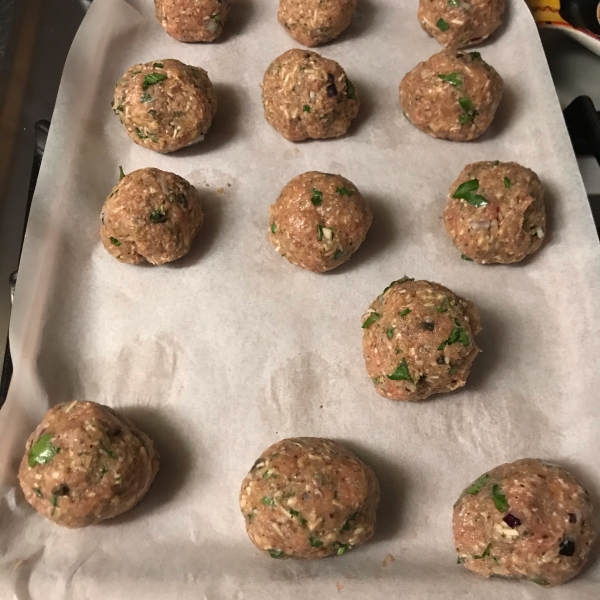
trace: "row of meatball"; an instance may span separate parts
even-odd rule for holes
[[[506,6],[506,0],[419,0],[418,20],[424,30],[445,46],[458,48],[477,44],[488,38],[501,24]],[[304,45],[311,47],[326,43],[337,37],[349,27],[358,0],[279,0],[278,21],[295,40]],[[231,0],[155,0],[156,18],[169,35],[182,42],[212,42],[222,34],[231,8]]]
[[[155,151],[169,153],[203,140],[211,125],[217,110],[217,98],[208,74],[203,68],[186,65],[175,59],[162,59],[132,66],[116,84],[112,106],[133,142]],[[466,54],[453,50],[444,50],[418,65],[403,78],[400,87],[400,103],[405,117],[418,128],[435,137],[456,141],[469,141],[481,136],[491,124],[502,97],[503,83],[500,75],[475,52]],[[334,138],[344,135],[359,112],[360,102],[357,90],[338,63],[311,51],[292,49],[275,59],[266,70],[262,84],[262,99],[266,121],[288,141]]]
[[[444,215],[446,229],[465,260],[472,260],[482,264],[519,262],[540,247],[547,231],[542,183],[533,171],[514,162],[483,161],[467,165],[450,188]],[[121,178],[104,202],[101,214],[101,239],[108,252],[122,262],[135,264],[146,261],[152,264],[162,264],[178,259],[189,252],[194,238],[203,223],[200,194],[189,182],[175,174],[154,168],[143,168],[126,175],[121,171]],[[356,185],[341,175],[311,171],[293,178],[282,190],[269,211],[269,238],[275,249],[291,263],[314,272],[324,272],[342,265],[356,252],[366,237],[372,223],[372,212]]]
[[[587,561],[596,536],[589,493],[564,468],[534,459],[523,459],[489,470],[464,489],[454,504],[452,523],[458,562],[479,575],[527,579],[541,586],[561,585],[576,575]],[[369,540],[375,531],[381,489],[374,471],[340,443],[327,439],[307,437],[284,439],[267,448],[257,459],[242,483],[239,502],[249,537],[258,549],[274,559],[297,558],[317,559],[333,555],[340,556]],[[152,440],[129,420],[108,407],[91,402],[73,401],[52,407],[28,439],[18,478],[27,501],[41,514],[58,525],[73,528],[89,526],[125,513],[145,496],[158,470],[159,458]]]

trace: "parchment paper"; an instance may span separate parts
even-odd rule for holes
[[[342,63],[364,102],[358,119],[344,139],[294,144],[285,141],[263,120],[259,84],[270,61],[296,44],[277,23],[275,0],[236,0],[224,40],[211,45],[184,45],[169,38],[154,20],[151,0],[95,0],[78,34],[67,61],[31,213],[20,271],[10,335],[16,370],[9,396],[0,416],[0,597],[24,599],[170,598],[185,599],[415,598],[426,599],[598,598],[600,571],[596,553],[585,572],[564,589],[546,590],[529,583],[479,579],[457,564],[451,536],[451,505],[467,483],[495,465],[530,455],[556,461],[572,470],[590,490],[600,510],[599,323],[600,253],[588,205],[535,26],[523,1],[512,0],[506,24],[480,51],[504,78],[506,92],[493,125],[479,142],[464,144],[435,140],[416,130],[402,116],[396,95],[401,76],[440,47],[418,27],[415,2],[361,0],[349,32],[319,52]],[[242,479],[262,450],[281,438],[296,435],[325,436],[344,442],[375,468],[383,489],[375,540],[341,557],[313,562],[271,560],[258,552],[247,538],[237,499]],[[162,457],[161,469],[146,499],[130,513],[100,526],[71,531],[52,525],[29,508],[16,484],[17,467],[27,437],[50,405],[72,399],[90,399],[120,408],[155,438]],[[404,275],[441,282],[479,305],[485,329],[477,339],[482,350],[465,389],[421,403],[393,403],[378,396],[366,374],[361,353],[361,315],[389,282]],[[549,235],[541,252],[518,266],[482,266],[463,261],[443,230],[442,214],[448,187],[466,163],[483,159],[516,160],[538,171],[547,189]],[[162,268],[120,265],[100,247],[99,208],[118,176],[119,164],[128,172],[148,165],[174,171],[198,186],[203,198],[207,220],[189,257]],[[311,169],[342,173],[354,182],[373,206],[374,224],[364,245],[347,265],[321,276],[288,265],[267,242],[268,207],[291,177]],[[170,57],[207,68],[216,88],[220,109],[205,142],[167,157],[132,144],[109,107],[114,83],[131,64]]]

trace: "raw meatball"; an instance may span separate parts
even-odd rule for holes
[[[419,0],[418,19],[423,29],[437,40],[442,46],[460,48],[477,44],[489,37],[501,24],[507,1],[505,0]]]
[[[444,50],[419,64],[404,77],[400,85],[400,103],[406,117],[416,127],[434,137],[456,141],[469,141],[481,136],[491,124],[502,97],[503,89],[503,81],[496,71],[482,59],[478,51],[467,54],[450,50]]]
[[[339,64],[332,60],[326,59],[313,52],[297,49],[293,49],[286,52],[273,61],[266,71],[262,85],[262,94],[265,118],[286,140],[299,141],[309,138],[318,139],[343,136],[358,113],[360,103],[354,87]]]
[[[423,400],[436,393],[448,392],[465,385],[472,364],[479,350],[473,338],[481,330],[479,313],[474,304],[458,296],[442,285],[426,281],[418,281],[405,277],[391,283],[372,304],[363,318],[363,351],[367,372],[379,394],[389,399],[409,401]]]
[[[19,469],[19,481],[27,501],[41,514],[58,525],[73,528],[85,527],[127,512],[145,496],[158,470],[159,458],[151,439],[128,420],[109,408],[92,402],[73,401],[57,405],[48,411],[41,423],[30,436],[26,444],[26,452]]]
[[[531,170],[513,162],[505,163],[487,161],[474,163],[466,166],[450,189],[444,217],[446,229],[463,256],[482,264],[518,262],[539,248],[545,235],[546,219],[542,185],[537,175]]]
[[[188,66],[175,59],[165,59],[132,66],[117,83],[114,94],[113,109],[125,126],[129,137],[136,143],[152,150],[163,153],[169,153],[202,140],[210,127],[217,108],[217,99],[211,82],[206,71],[198,67]]]
[[[270,227],[269,238],[276,251],[293,264],[315,272],[326,272],[346,262],[363,242],[372,222],[372,213],[355,185],[340,175],[327,174],[313,171],[305,173],[294,178],[284,187],[275,203],[270,206]]]
[[[138,264],[145,260],[156,265],[167,263],[182,257],[189,252],[193,239],[203,223],[203,215],[198,192],[189,182],[175,174],[152,168],[144,168],[124,176],[112,190],[102,207],[100,236],[103,244],[108,252],[123,263]]]
[[[311,47],[331,41],[342,33],[350,24],[352,16],[358,0],[328,0],[324,2],[320,0],[280,0],[278,14],[279,22],[295,40],[306,46]]]
[[[211,42],[221,35],[230,10],[231,4],[230,0],[155,0],[155,13],[158,21],[169,35],[182,42]]]
[[[369,540],[375,531],[376,513],[380,498],[379,484],[373,470],[340,444],[327,439],[306,437],[285,439],[269,447],[255,463],[243,482],[240,495],[240,507],[245,519],[248,535],[257,548],[275,558],[321,558],[334,554],[341,556],[344,552]]]
[[[471,570],[486,577],[494,575],[528,579],[542,586],[561,585],[578,574],[586,562],[596,536],[592,516],[592,508],[588,493],[568,472],[558,466],[528,458],[499,466],[484,474],[464,490],[454,507],[453,518],[453,534],[459,562]]]

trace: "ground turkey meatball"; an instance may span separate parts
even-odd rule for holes
[[[353,13],[357,4],[357,0],[301,0],[280,0],[278,14],[279,22],[295,40],[306,46],[311,47],[331,41],[342,33],[350,24]]]
[[[230,0],[155,0],[155,8],[156,18],[170,36],[182,42],[211,42],[221,35],[230,10],[231,4]]]
[[[313,171],[305,173],[294,178],[284,187],[275,203],[270,208],[270,221],[269,238],[275,249],[291,263],[314,272],[326,272],[346,262],[363,242],[372,222],[372,213],[355,185],[340,175],[327,174]]]
[[[336,553],[339,557],[346,551],[367,541],[375,533],[376,513],[380,498],[380,487],[373,470],[340,444],[327,439],[306,437],[285,439],[269,447],[255,463],[243,482],[240,495],[240,507],[245,519],[248,535],[257,548],[275,558],[322,558]]]
[[[466,166],[451,187],[444,216],[446,228],[454,243],[466,259],[470,259],[482,264],[518,262],[539,248],[545,235],[546,219],[542,185],[537,175],[531,170],[513,162],[505,163],[487,161],[474,163]]]
[[[109,253],[122,262],[132,264],[138,264],[144,261],[157,265],[173,261],[188,253],[195,235],[202,225],[203,217],[199,195],[195,188],[184,179],[175,174],[152,168],[144,168],[125,175],[113,189],[105,201],[102,209],[100,234],[103,245]]]
[[[491,124],[502,97],[503,89],[503,81],[496,71],[482,60],[478,51],[467,54],[451,50],[444,50],[419,64],[404,77],[400,85],[400,103],[406,117],[413,125],[434,137],[456,141],[469,141],[481,136]]]
[[[58,525],[73,528],[85,527],[124,513],[140,501],[147,492],[158,470],[159,458],[151,439],[128,420],[109,408],[92,402],[74,401],[57,405],[48,411],[41,423],[30,436],[26,444],[26,451],[19,470],[19,481],[27,501],[41,514]]]
[[[437,40],[441,44],[446,47],[460,48],[478,44],[487,38],[500,26],[506,6],[506,0],[419,0],[418,19],[423,29]]]
[[[484,474],[466,488],[454,506],[453,519],[453,534],[459,562],[471,570],[486,577],[494,575],[526,579],[543,586],[555,586],[566,582],[578,574],[586,562],[596,536],[592,516],[592,508],[588,493],[569,473],[560,467],[533,459],[522,459],[515,462],[501,465]]]
[[[418,281],[405,277],[391,283],[372,304],[363,318],[363,351],[367,372],[379,394],[389,399],[409,401],[423,400],[436,393],[448,392],[465,385],[472,364],[479,350],[473,338],[481,330],[478,310],[472,303],[458,296],[440,284],[424,281]]]
[[[266,71],[262,85],[262,94],[265,117],[268,122],[289,141],[301,141],[308,138],[319,139],[343,136],[358,113],[360,103],[354,87],[339,64],[310,51],[294,49],[286,52],[273,61]]]
[[[114,94],[113,109],[125,126],[129,137],[136,143],[157,152],[166,153],[174,151],[202,140],[210,127],[217,108],[217,102],[213,87],[207,73],[203,69],[186,65],[175,59],[164,59],[132,66],[117,83]]]

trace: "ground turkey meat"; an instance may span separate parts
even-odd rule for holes
[[[198,67],[188,66],[175,59],[163,59],[132,66],[116,84],[112,106],[114,111],[125,126],[129,137],[136,143],[157,152],[166,153],[174,151],[202,140],[210,127],[217,108],[216,96],[211,82],[206,71]]]
[[[592,508],[588,493],[569,473],[560,467],[533,459],[522,459],[515,462],[501,465],[482,475],[464,490],[454,507],[453,518],[453,534],[459,562],[478,574],[487,577],[494,575],[527,579],[541,586],[553,586],[565,583],[579,573],[586,562],[596,536],[592,516]]]
[[[440,284],[424,281],[416,281],[405,277],[391,283],[372,304],[363,318],[363,351],[367,372],[379,394],[389,399],[409,401],[423,400],[436,393],[448,392],[465,385],[472,363],[479,351],[473,337],[481,330],[478,310],[472,303],[458,296]]]
[[[138,264],[144,261],[157,265],[167,263],[182,257],[189,252],[193,239],[203,223],[203,215],[198,192],[189,182],[175,174],[152,168],[145,168],[133,172],[122,177],[105,201],[102,209],[100,234],[103,245],[108,252],[123,263]]]
[[[319,139],[343,136],[358,113],[360,103],[355,89],[342,68],[337,62],[321,57],[318,53],[297,49],[293,49],[286,52],[273,61],[266,71],[262,85],[262,94],[265,118],[285,138],[291,141],[301,141],[308,138]]]
[[[151,439],[128,420],[109,408],[92,402],[74,401],[57,405],[48,411],[43,420],[27,440],[26,451],[19,470],[19,481],[27,501],[41,514],[58,525],[73,528],[88,526],[124,513],[141,500],[147,492],[158,470],[159,458]]]
[[[182,42],[211,42],[221,35],[230,10],[231,4],[230,0],[155,0],[155,8],[156,18],[170,36]]]
[[[542,185],[537,175],[531,170],[513,162],[506,163],[486,161],[474,163],[466,166],[451,187],[444,216],[446,228],[454,243],[466,259],[470,259],[482,264],[497,263],[512,263],[520,261],[540,247],[546,231],[546,219]]]
[[[503,81],[496,71],[482,59],[478,51],[466,54],[452,50],[444,50],[419,64],[404,77],[400,85],[400,103],[406,117],[413,125],[434,137],[456,141],[469,141],[481,136],[491,124],[502,97],[503,89]]]
[[[278,14],[279,22],[295,40],[306,46],[311,47],[331,41],[342,33],[350,24],[353,13],[358,0],[280,0]]]
[[[500,26],[507,4],[506,0],[419,0],[418,19],[423,29],[437,40],[441,44],[446,47],[460,48],[478,44],[487,38]]]
[[[380,498],[380,487],[373,470],[340,444],[327,439],[306,437],[285,439],[269,447],[255,463],[243,482],[240,495],[240,507],[245,519],[248,535],[257,548],[274,558],[321,558],[335,554],[341,556],[344,552],[369,540],[375,531],[376,513]]]
[[[346,262],[363,242],[372,222],[372,213],[355,185],[340,175],[335,175],[316,172],[308,172],[294,178],[284,187],[275,203],[270,208],[269,238],[275,249],[291,263],[314,272],[326,272]]]

